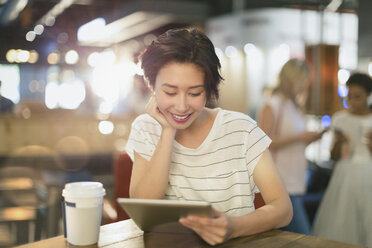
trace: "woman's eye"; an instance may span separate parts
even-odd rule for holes
[[[166,95],[173,96],[177,94],[173,92],[165,92]]]
[[[194,97],[202,95],[201,94],[201,92],[197,93],[190,93],[190,95]]]

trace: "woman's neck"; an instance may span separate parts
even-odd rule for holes
[[[176,131],[176,135],[175,137],[176,141],[186,147],[195,148],[199,146],[204,140],[208,135],[213,125],[216,116],[218,111],[214,109],[205,108],[198,118],[194,122],[191,126],[186,129],[181,129]]]

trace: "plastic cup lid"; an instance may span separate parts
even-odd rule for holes
[[[71,183],[65,184],[65,188],[63,190],[62,195],[65,197],[79,198],[83,198],[100,197],[105,195],[106,193],[104,188],[103,187],[102,183],[98,182],[73,182],[75,183]]]

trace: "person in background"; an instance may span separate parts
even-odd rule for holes
[[[346,83],[348,90],[348,94],[346,99],[348,108],[335,113],[332,118],[331,130],[334,132],[331,152],[331,156],[334,161],[337,161],[331,178],[315,218],[313,230],[314,235],[325,238],[350,243],[372,247],[372,182],[371,178],[372,172],[372,114],[368,108],[367,100],[372,91],[372,80],[368,75],[361,73],[354,73],[349,78]]]
[[[305,149],[308,144],[321,138],[322,133],[306,131],[306,124],[302,108],[301,98],[309,86],[310,78],[310,70],[308,65],[305,61],[294,58],[286,62],[279,73],[277,86],[273,89],[270,97],[268,98],[259,112],[258,119],[258,124],[263,131],[268,134],[272,141],[270,149],[273,155],[274,161],[283,180],[287,190],[289,192],[293,207],[293,218],[291,222],[284,230],[310,235],[311,228],[305,208],[303,204],[303,196],[306,192],[306,185],[307,161],[305,157]]]
[[[220,74],[220,63],[212,43],[206,35],[196,29],[171,29],[157,38],[140,56],[145,77],[153,94],[146,107],[146,113],[139,116],[134,120],[126,148],[127,152],[134,162],[130,185],[130,198],[172,199],[194,201],[205,201],[211,203],[214,210],[214,218],[190,216],[179,219],[181,224],[191,229],[209,244],[214,245],[236,237],[249,235],[288,225],[292,215],[292,209],[288,195],[272,161],[270,153],[267,148],[272,140],[257,126],[255,121],[245,114],[218,108],[213,109],[205,107],[207,103],[218,99],[218,86],[222,78]],[[260,191],[266,203],[263,207],[254,210],[254,194]]]
[[[0,113],[5,113],[10,114],[8,113],[13,113],[14,107],[14,103],[9,99],[5,97],[0,94]],[[0,91],[2,88],[2,83],[0,79]],[[1,94],[1,90],[0,92]]]

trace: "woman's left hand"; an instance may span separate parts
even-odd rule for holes
[[[233,230],[233,223],[231,218],[225,214],[214,209],[213,210],[214,214],[214,218],[202,217],[194,216],[190,216],[180,219],[179,222],[186,227],[194,231],[205,241],[210,245],[214,245],[222,243],[230,238]]]

